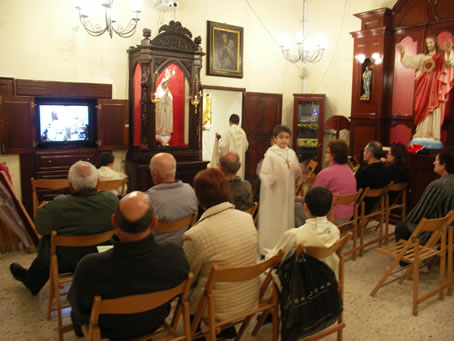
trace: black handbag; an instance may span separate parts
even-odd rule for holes
[[[276,272],[281,282],[282,289],[279,295],[281,314],[281,332],[283,341],[292,341],[307,337],[324,329],[335,323],[343,309],[342,301],[338,289],[337,281],[334,273],[326,264],[319,260],[304,253],[298,258],[295,255],[295,249],[293,249],[278,267]]]

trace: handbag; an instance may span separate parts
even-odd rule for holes
[[[278,267],[276,273],[281,281],[281,290],[279,293],[282,326],[281,331],[283,341],[292,341],[307,337],[320,331],[334,324],[343,310],[343,305],[338,288],[337,280],[333,271],[324,263],[318,259],[303,253],[297,258],[295,254],[296,250],[294,248]]]

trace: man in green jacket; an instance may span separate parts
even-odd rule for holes
[[[10,264],[10,270],[15,279],[22,282],[30,290],[33,295],[37,294],[45,284],[49,278],[50,252],[50,238],[52,231],[56,230],[58,235],[87,235],[101,233],[113,229],[110,216],[114,213],[119,200],[110,192],[98,192],[97,187],[99,181],[96,168],[88,162],[79,161],[71,166],[68,175],[71,191],[71,195],[59,195],[38,210],[35,220],[35,226],[41,237],[38,246],[38,255],[28,270],[16,263]],[[60,273],[73,272],[79,260],[85,255],[96,251],[96,247],[76,248],[62,247],[57,250]]]

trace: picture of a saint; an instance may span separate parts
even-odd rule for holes
[[[238,69],[237,61],[238,49],[236,42],[238,38],[234,32],[230,32],[218,30],[215,30],[214,33],[215,45],[215,49],[214,68],[217,69],[237,71]]]
[[[362,87],[361,92],[360,101],[370,101],[371,99],[371,92],[372,86],[373,72],[372,65],[373,67],[374,60],[370,58],[366,58],[363,63],[362,66]]]

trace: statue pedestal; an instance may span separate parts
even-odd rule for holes
[[[427,149],[438,150],[443,148],[444,146],[442,142],[431,139],[425,138],[415,138],[410,141],[409,145],[414,144],[422,145]]]

